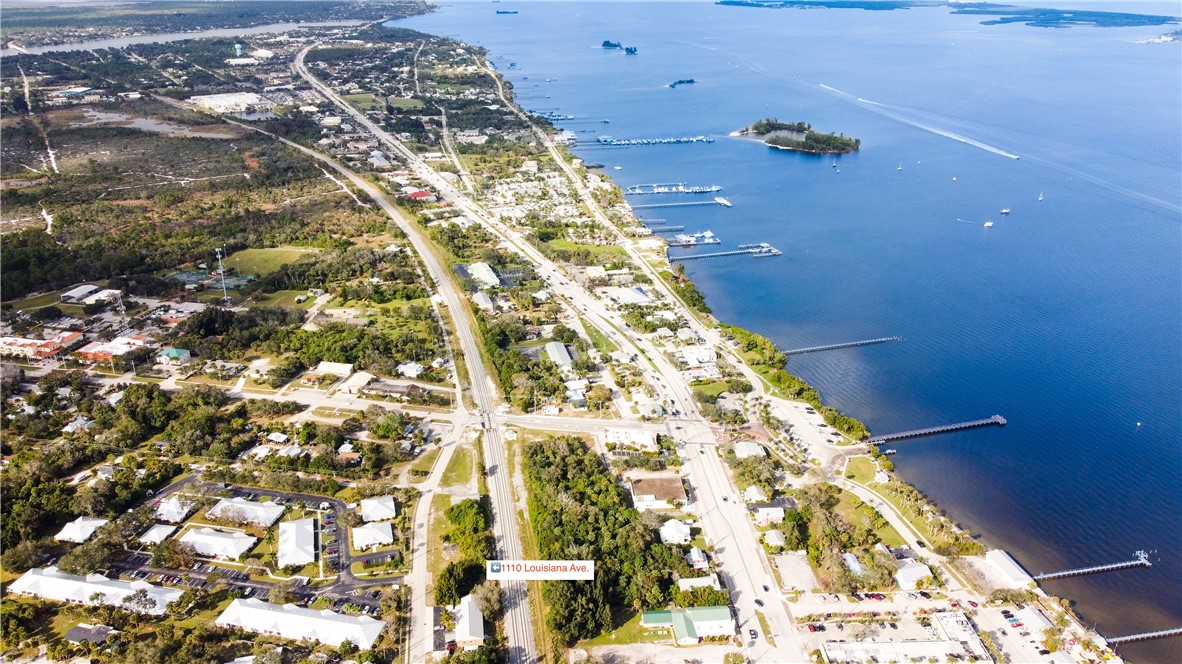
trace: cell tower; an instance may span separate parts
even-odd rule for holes
[[[229,300],[225,282],[225,272],[222,257],[224,252],[224,248],[215,248],[215,252],[218,260],[218,270],[220,274],[223,293],[223,302]]]

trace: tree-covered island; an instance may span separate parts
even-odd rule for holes
[[[739,135],[762,137],[764,143],[774,148],[817,154],[842,154],[858,150],[860,146],[860,139],[848,137],[841,134],[827,134],[813,131],[810,124],[804,122],[786,123],[773,118],[765,118],[740,131]]]

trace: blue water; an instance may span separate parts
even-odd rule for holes
[[[729,258],[686,263],[718,317],[769,336],[785,348],[900,334],[906,341],[794,358],[789,368],[819,387],[827,400],[882,433],[1003,413],[1010,425],[898,443],[898,471],[991,545],[1008,549],[1032,572],[1127,559],[1136,548],[1157,549],[1154,567],[1045,584],[1047,591],[1077,600],[1077,609],[1109,636],[1181,625],[1182,464],[1178,428],[1182,420],[1182,167],[1182,44],[1135,44],[1176,28],[1040,29],[1020,25],[988,26],[940,7],[888,12],[742,9],[699,3],[455,3],[399,24],[484,46],[527,108],[575,115],[580,157],[602,164],[620,185],[673,181],[721,185],[734,207],[672,208],[646,215],[718,234],[729,249],[742,242],[768,241],[785,252],[779,259]],[[776,151],[726,134],[765,116],[808,121],[817,129],[861,137],[862,151],[837,160]],[[619,149],[596,146],[592,139],[601,132],[624,138],[711,134],[714,144]],[[1121,653],[1137,662],[1182,662],[1182,638],[1125,646]],[[635,58],[597,46],[605,38],[640,47]],[[1022,158],[1014,160],[935,132],[956,134]],[[1177,15],[1178,5],[1152,4],[1131,9]],[[672,90],[664,86],[683,77],[698,81]],[[520,15],[494,15],[494,9],[517,9]]]

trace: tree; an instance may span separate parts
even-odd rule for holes
[[[476,560],[468,559],[449,563],[440,573],[435,583],[435,605],[456,605],[462,597],[468,595],[481,580],[484,574],[484,566]]]
[[[275,604],[287,604],[295,601],[296,597],[293,591],[294,587],[294,581],[280,581],[275,583],[270,590],[268,596],[268,601]]]
[[[701,586],[677,593],[674,599],[675,604],[682,607],[728,606],[730,598],[727,591],[707,586]]]
[[[473,590],[472,594],[479,604],[482,613],[486,619],[492,620],[502,612],[502,591],[498,582],[492,581],[484,581],[476,586]]]
[[[598,384],[593,386],[586,392],[585,396],[588,406],[595,409],[601,408],[605,405],[610,402],[612,394],[610,389],[604,385]]]
[[[154,547],[152,551],[152,565],[159,567],[164,567],[176,569],[187,569],[195,563],[196,559],[195,551],[191,546],[176,539],[167,539]]]

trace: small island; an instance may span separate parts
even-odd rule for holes
[[[638,48],[636,47],[625,47],[625,54],[628,55],[636,55],[638,52]]]
[[[847,137],[841,134],[828,134],[813,131],[810,124],[804,122],[786,123],[773,118],[766,118],[738,132],[738,135],[759,137],[770,147],[813,154],[842,154],[858,150],[860,146],[860,139]]]
[[[680,79],[668,85],[671,88],[675,88],[681,85],[689,85],[695,83],[695,79],[689,78],[691,79]]]
[[[604,40],[602,43],[602,47],[605,49],[622,49],[622,44],[618,42],[614,42],[609,40]]]

